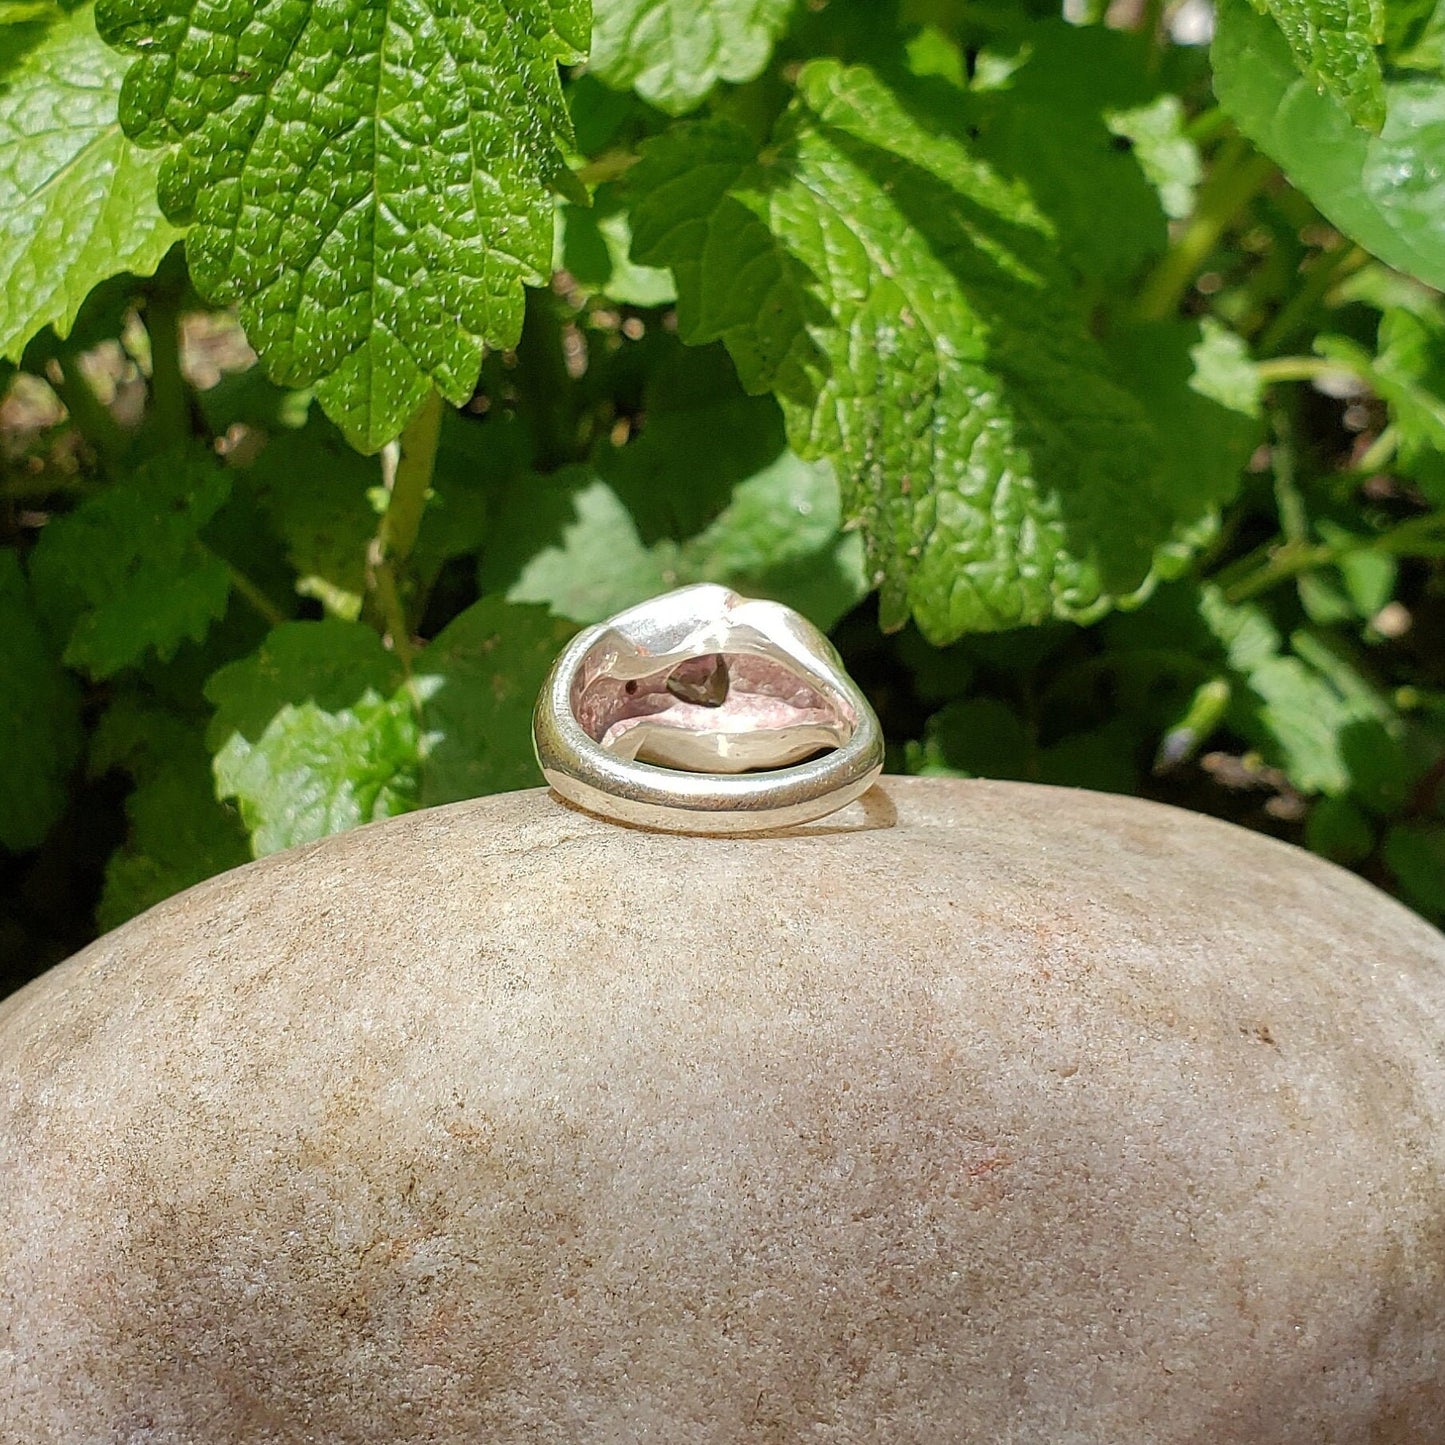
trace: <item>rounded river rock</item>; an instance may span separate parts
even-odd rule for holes
[[[648,834],[588,819],[536,790],[423,812],[271,858],[205,883],[121,928],[0,1006],[0,1440],[35,1445],[509,1445],[513,1442],[876,1442],[880,1445],[1438,1445],[1445,1440],[1445,938],[1360,880],[1294,849],[1208,819],[1130,799],[998,783],[890,779],[862,805],[790,835],[728,840]]]

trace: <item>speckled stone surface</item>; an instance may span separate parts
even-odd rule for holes
[[[0,1440],[7,1445],[507,1445],[511,1442],[855,1442],[1005,1445],[1425,1445],[1445,1441],[1445,939],[1365,884],[1300,852],[1209,820],[1133,800],[999,783],[891,780],[863,806],[791,835],[735,840],[650,835],[589,820],[536,790],[414,815],[273,858],[209,882],[117,931],[0,1006]]]

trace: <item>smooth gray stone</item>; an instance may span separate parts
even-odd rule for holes
[[[588,819],[534,790],[416,814],[271,858],[203,884],[116,931],[0,1007],[0,1441],[22,1445],[507,1445],[511,1442],[977,1442],[981,1445],[1427,1445],[1445,1441],[1445,938],[1364,882],[1301,852],[1215,821],[1135,800],[1002,783],[890,779],[862,805],[787,836],[724,839],[654,835]]]

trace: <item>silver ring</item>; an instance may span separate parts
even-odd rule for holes
[[[549,784],[564,798],[589,812],[626,823],[674,831],[736,834],[791,826],[824,817],[864,794],[883,770],[883,740],[876,716],[823,633],[795,611],[776,602],[748,599],[716,584],[697,584],[659,596],[580,632],[556,659],[539,696],[532,721],[537,760]]]

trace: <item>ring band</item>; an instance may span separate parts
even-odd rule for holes
[[[556,659],[538,698],[533,721],[534,746],[543,775],[559,795],[589,812],[629,824],[672,831],[737,834],[792,826],[822,818],[864,794],[883,770],[883,740],[876,716],[823,633],[799,614],[778,603],[746,598],[715,584],[696,584],[650,599],[578,634]]]

